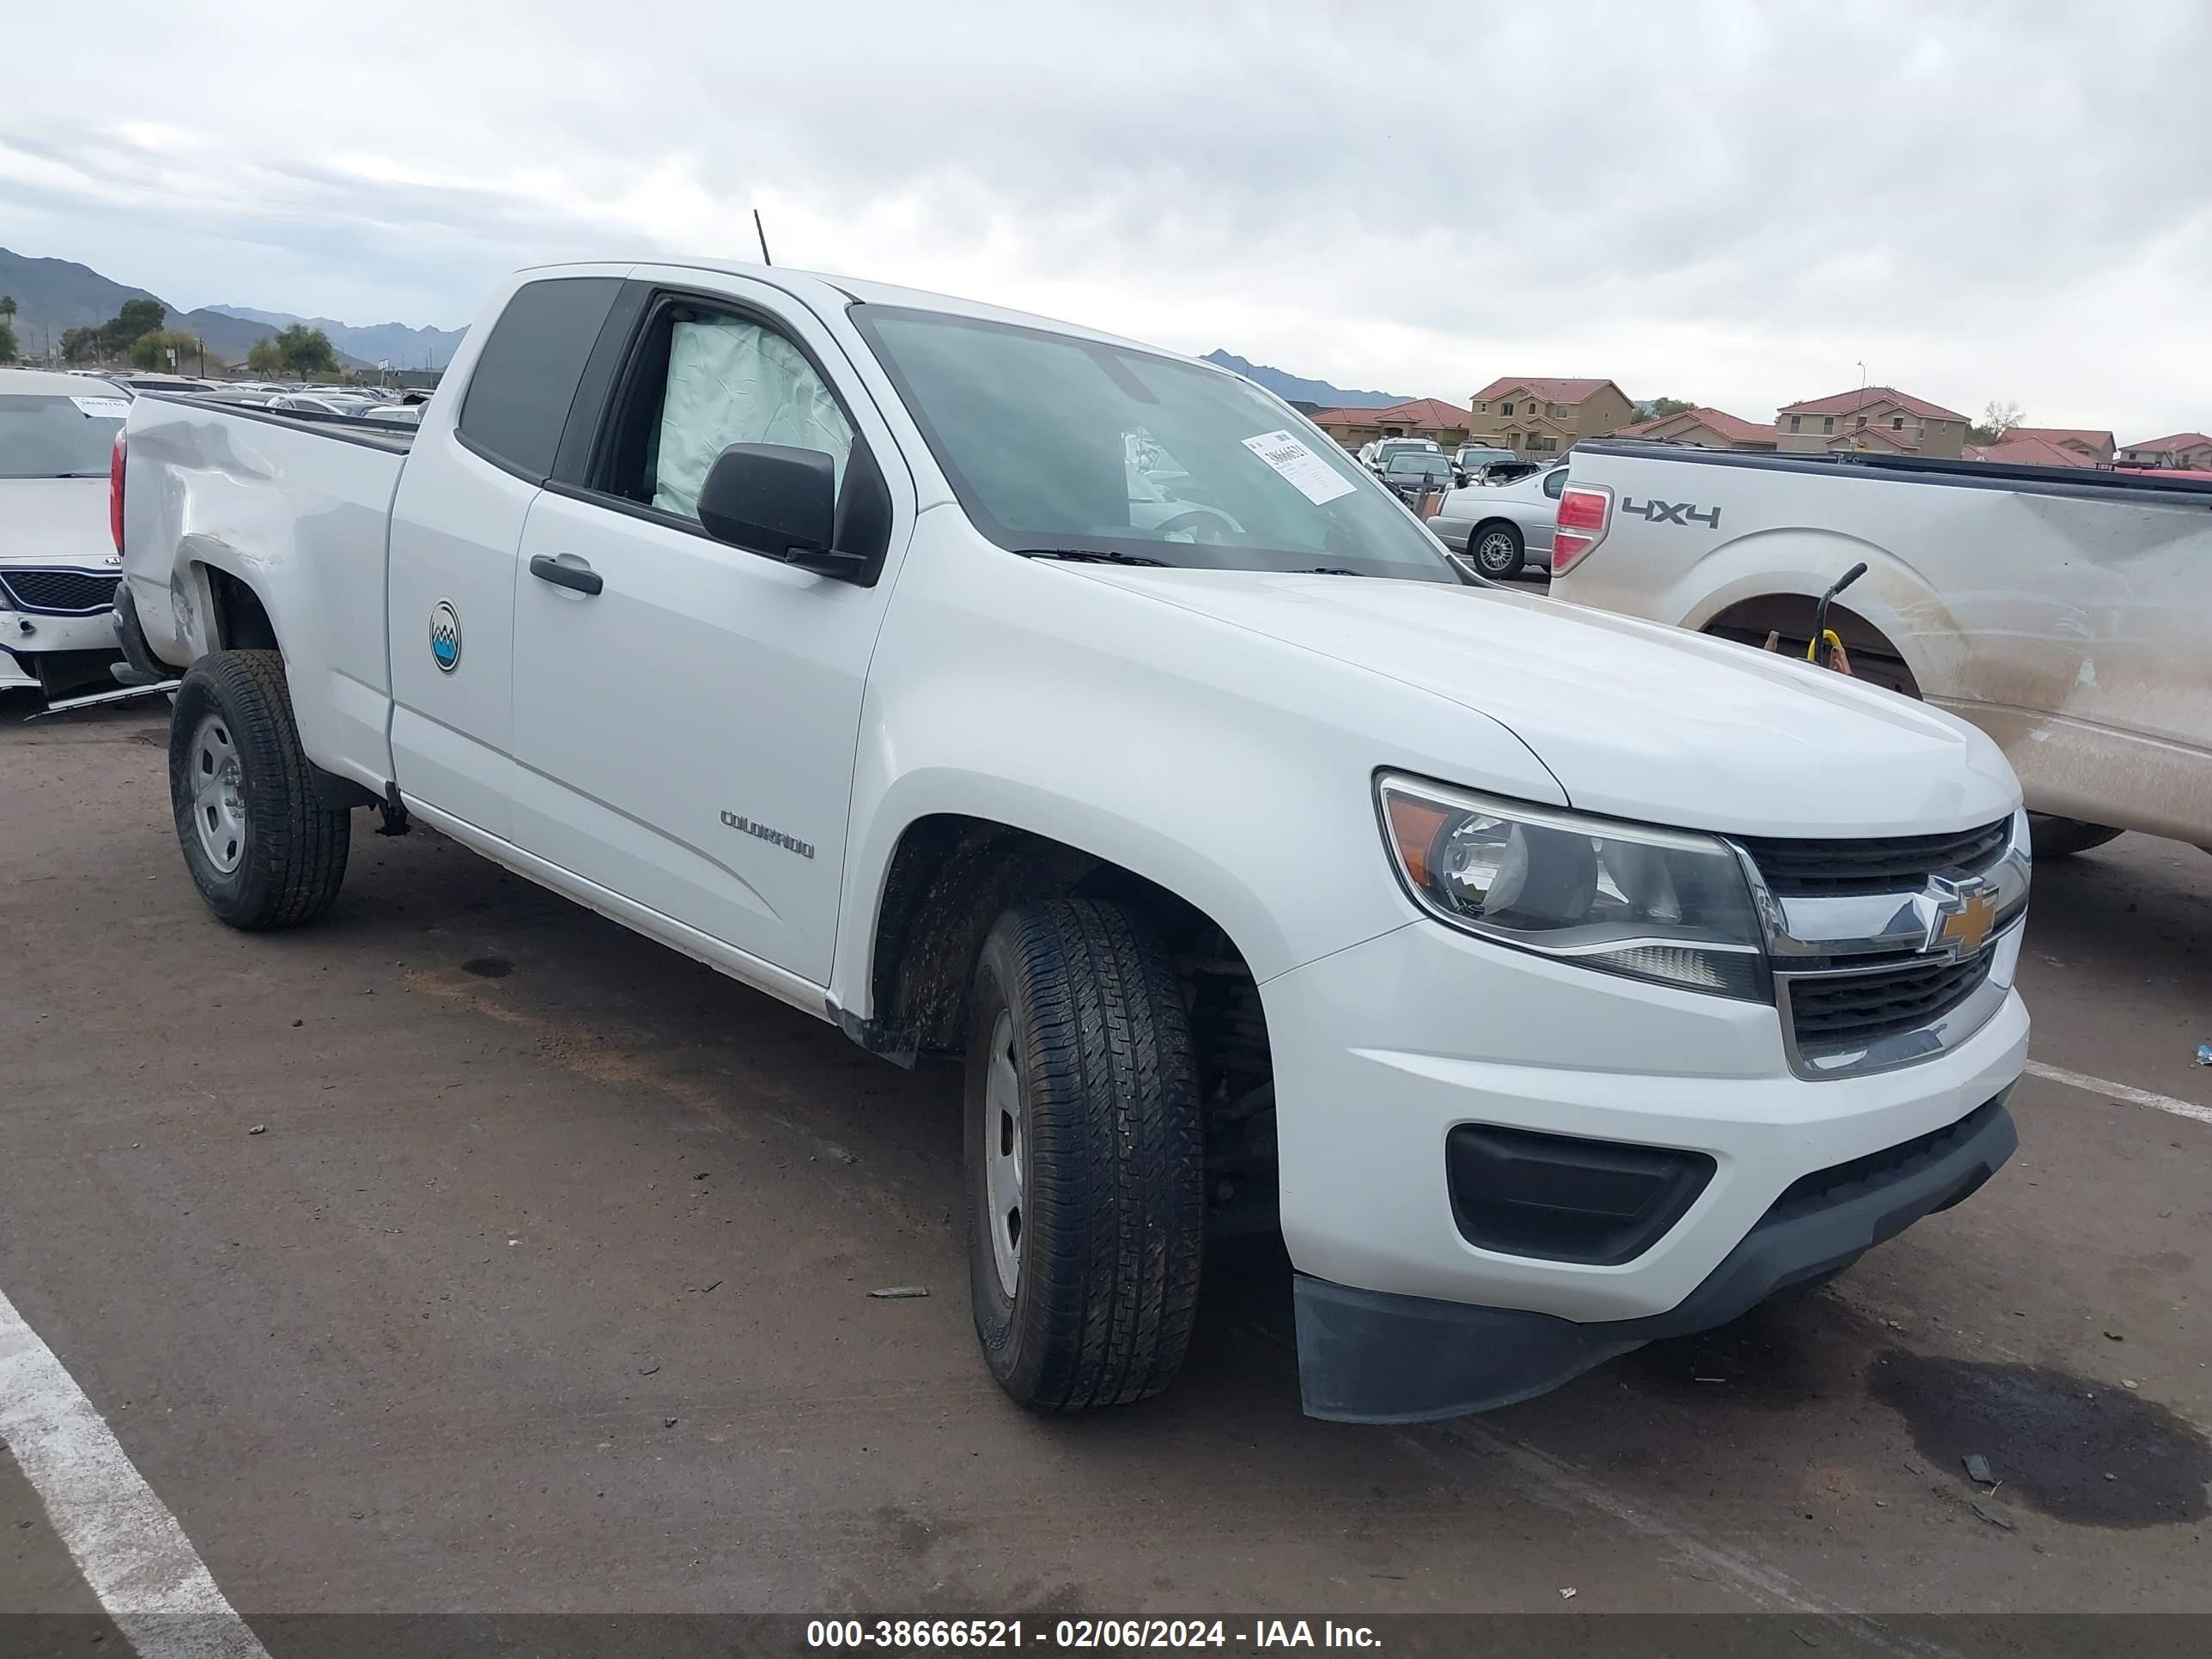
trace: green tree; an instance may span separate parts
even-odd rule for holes
[[[8,349],[5,356],[0,356],[0,362],[13,361],[15,344],[13,325],[18,311],[17,302],[12,295],[0,295],[0,328],[8,331]]]
[[[100,327],[100,337],[102,349],[112,355],[125,355],[142,336],[161,330],[166,320],[166,313],[160,302],[149,299],[137,299],[124,302],[116,317]]]
[[[1650,401],[1648,418],[1661,418],[1689,411],[1698,406],[1688,401],[1670,397],[1662,397]]]
[[[196,335],[180,331],[156,331],[142,336],[131,344],[130,355],[132,363],[143,370],[187,372],[199,345]]]
[[[17,354],[17,340],[11,321],[0,320],[0,363],[9,363],[15,361]]]
[[[249,349],[246,362],[246,368],[258,378],[266,380],[283,373],[286,366],[283,354],[272,336],[258,341]]]
[[[293,324],[284,328],[274,337],[273,340],[287,368],[303,380],[333,374],[337,368],[336,349],[323,330],[308,328],[305,324]]]
[[[78,327],[64,330],[60,343],[61,354],[65,363],[78,364],[95,360],[100,350],[100,329],[94,327]]]

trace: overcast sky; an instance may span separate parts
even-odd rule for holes
[[[0,246],[81,261],[186,308],[210,302],[454,327],[470,319],[499,272],[548,258],[696,252],[753,258],[750,209],[762,208],[780,262],[936,289],[1080,320],[1191,352],[1218,346],[1339,384],[1461,400],[1497,374],[1593,375],[1770,420],[1777,404],[1856,386],[1861,372],[1971,414],[2007,398],[2037,423],[2115,428],[2123,441],[2212,422],[2212,3],[1802,5],[1334,5],[836,3],[100,3],[95,27],[78,7],[9,8],[0,126]]]

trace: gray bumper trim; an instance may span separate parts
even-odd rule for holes
[[[1299,1273],[1293,1285],[1297,1348],[1305,1411],[1318,1419],[1369,1423],[1419,1421],[1492,1409],[1540,1395],[1607,1359],[1652,1340],[1705,1330],[1738,1317],[1776,1291],[1837,1271],[1923,1217],[1959,1202],[1979,1188],[2016,1150],[2018,1135],[2001,1094],[1940,1136],[1926,1152],[1895,1165],[1845,1177],[1816,1197],[1784,1196],[1691,1294],[1671,1310],[1633,1320],[1583,1323],[1525,1310],[1478,1306],[1356,1289]]]

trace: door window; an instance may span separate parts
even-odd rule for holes
[[[679,518],[696,521],[698,495],[714,461],[733,443],[765,443],[814,450],[830,455],[841,487],[854,430],[835,395],[798,345],[772,327],[751,319],[679,305],[663,308],[649,330],[611,451],[611,475],[604,481],[611,492]]]
[[[457,429],[469,446],[508,470],[540,483],[549,475],[584,367],[622,284],[611,276],[540,280],[519,288],[496,320],[471,373]]]

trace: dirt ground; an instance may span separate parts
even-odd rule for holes
[[[1265,1249],[1216,1256],[1194,1357],[1174,1392],[1140,1408],[1047,1422],[1007,1403],[974,1352],[957,1214],[959,1139],[953,1073],[896,1071],[821,1025],[480,861],[433,834],[379,839],[362,814],[345,894],[326,925],[277,937],[234,934],[208,917],[184,875],[167,816],[161,715],[113,710],[23,724],[0,709],[0,878],[8,943],[0,1032],[0,1288],[90,1398],[230,1601],[248,1620],[327,1612],[1083,1614],[1514,1611],[1834,1612],[2212,1610],[2206,1480],[2212,1475],[2212,1123],[2033,1074],[2014,1096],[2022,1151],[1979,1196],[1880,1249],[1837,1285],[1701,1338],[1654,1346],[1537,1401],[1484,1418],[1407,1430],[1325,1425],[1298,1413],[1284,1263]],[[2191,1062],[2212,1030],[2212,856],[2135,836],[2039,873],[2024,974],[2041,1065],[2203,1106],[2212,1076]],[[97,1610],[31,1486],[0,1455],[0,1613]],[[1995,1488],[1967,1478],[1967,1454],[1988,1459]]]

